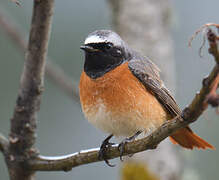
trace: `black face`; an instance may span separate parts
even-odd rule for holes
[[[123,63],[123,62],[127,60],[128,56],[124,49],[123,48],[114,46],[112,43],[91,43],[84,46],[81,46],[81,49],[85,50],[85,59],[84,70],[87,75],[93,79],[95,79],[102,76],[106,73]]]

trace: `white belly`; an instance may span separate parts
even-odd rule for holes
[[[125,136],[125,137],[133,135],[138,131],[144,131],[148,132],[156,127],[152,124],[154,123],[149,123],[147,127],[148,127],[147,130],[143,128],[145,126],[142,124],[137,122],[142,122],[142,120],[146,122],[148,122],[142,119],[144,119],[143,115],[139,112],[135,111],[124,113],[118,113],[119,111],[117,113],[113,112],[107,111],[107,108],[101,99],[100,99],[96,105],[87,107],[82,107],[84,113],[89,122],[93,124],[96,127],[107,133],[112,134],[115,136]],[[143,125],[141,126],[138,125]]]

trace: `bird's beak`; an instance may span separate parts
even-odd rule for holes
[[[80,46],[80,50],[81,49],[87,52],[99,52],[99,49],[96,49],[91,46],[87,45],[82,45],[84,46]]]

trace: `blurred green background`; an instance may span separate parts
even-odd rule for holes
[[[193,48],[188,48],[188,40],[196,29],[208,22],[218,22],[219,16],[218,12],[219,0],[213,0],[209,1],[202,0],[198,1],[173,1],[172,35],[174,42],[174,48],[176,64],[176,98],[182,108],[188,104],[194,96],[196,91],[200,89],[202,80],[210,71],[214,64],[212,59],[207,52],[207,47],[203,51],[203,58],[199,57],[198,52],[202,39],[200,35],[193,43]],[[55,86],[51,81],[45,80],[45,91],[43,95],[40,113],[38,116],[38,129],[37,146],[43,155],[59,155],[99,146],[105,135],[88,123],[84,118],[80,107]],[[97,29],[111,29],[111,13],[107,1],[99,0],[94,0],[90,1],[84,0],[77,1],[65,0],[60,1],[56,1],[54,18],[49,49],[49,56],[52,57],[53,61],[60,65],[69,76],[78,80],[83,66],[83,55],[79,48],[87,34]],[[0,119],[0,131],[7,135],[9,130],[9,121],[12,115],[17,95],[19,85],[19,81],[23,66],[24,55],[10,39],[0,28]],[[200,119],[200,120],[192,125],[193,129],[202,137],[216,147],[217,151],[183,151],[186,165],[185,171],[183,176],[185,180],[195,180],[218,179],[219,145],[218,135],[219,119],[214,110],[209,108]],[[118,179],[119,173],[119,168],[109,168],[102,162],[75,168],[71,171],[67,173],[61,172],[41,172],[37,173],[38,179],[56,180],[61,179],[103,179],[107,180],[114,179]],[[21,7],[17,6],[9,0],[0,0],[0,11],[5,12],[22,29],[22,33],[27,36],[31,19],[32,5],[32,1],[20,0]],[[2,154],[0,157],[0,180],[8,179],[7,171]],[[116,164],[120,164],[118,160],[114,160]]]

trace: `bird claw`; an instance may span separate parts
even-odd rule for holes
[[[140,134],[141,134],[142,131],[138,131],[138,132],[133,135],[133,136],[126,138],[119,144],[118,149],[120,152],[120,160],[123,161],[123,158],[122,157],[124,153],[125,148],[125,144],[132,141]],[[130,154],[132,155],[128,157],[130,157],[134,154]]]
[[[114,136],[112,134],[106,138],[102,143],[98,154],[98,158],[99,160],[103,159],[107,165],[111,167],[115,167],[115,165],[111,164],[110,163],[106,157],[106,152],[107,148],[108,148],[116,143],[112,143],[108,141]]]
[[[124,152],[125,146],[126,143],[129,142],[130,142],[128,138],[125,139],[119,144],[118,149],[120,153],[120,160],[123,161],[123,158],[122,157]]]

